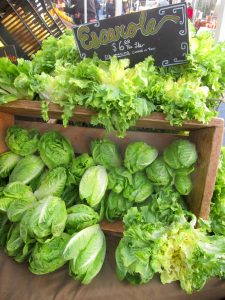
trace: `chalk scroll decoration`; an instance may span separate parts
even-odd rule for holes
[[[187,36],[188,34],[187,22],[186,5],[184,4],[182,5],[180,4],[176,6],[173,5],[172,7],[170,6],[165,7],[159,10],[159,15],[165,15],[167,10],[173,8],[172,12],[175,14],[177,14],[178,10],[181,10],[182,16],[181,20],[179,22],[180,27],[179,34],[181,36]],[[186,61],[184,59],[182,60],[177,59],[179,58],[174,58],[172,61],[167,59],[162,62],[162,66],[164,66],[164,67],[178,64],[182,64]],[[182,56],[185,57],[189,52],[189,48],[188,43],[184,42],[181,42],[181,44],[180,49],[183,50]]]

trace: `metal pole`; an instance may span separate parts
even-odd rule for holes
[[[225,41],[225,1],[221,0],[218,0],[217,3],[215,11],[215,15],[217,16],[217,27],[215,35],[216,41],[223,42],[221,41]]]
[[[136,3],[136,10],[139,11],[139,3],[140,5],[139,0],[137,0]]]
[[[84,0],[84,23],[87,23],[87,0]]]
[[[118,16],[122,15],[122,0],[115,0],[115,15]]]
[[[192,5],[194,13],[193,21],[195,21],[197,13],[197,1],[195,0],[193,0],[193,4]]]

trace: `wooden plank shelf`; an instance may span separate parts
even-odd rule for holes
[[[202,123],[197,121],[184,121],[183,126],[171,126],[169,122],[165,118],[165,116],[161,113],[152,113],[150,116],[141,118],[137,123],[136,126],[137,127],[163,129],[175,130],[174,131],[199,129],[211,127],[223,127],[224,121],[220,118],[215,118],[207,124]],[[41,117],[41,102],[39,101],[18,100],[13,102],[6,104],[0,106],[0,111],[11,114],[20,116]],[[77,107],[74,111],[71,120],[79,122],[90,123],[91,117],[97,114],[93,111],[82,107]],[[56,119],[60,119],[63,112],[62,108],[58,105],[51,103],[49,105],[49,118]]]
[[[4,105],[0,105],[0,153],[7,150],[4,140],[7,128],[15,123],[25,128],[36,128],[42,133],[51,130],[56,130],[60,132],[71,141],[76,153],[81,153],[88,152],[90,148],[90,141],[94,139],[109,138],[118,144],[122,154],[129,143],[140,140],[158,148],[160,153],[173,141],[180,138],[189,140],[195,144],[198,152],[198,160],[192,177],[193,183],[193,189],[187,200],[190,209],[197,217],[207,219],[210,211],[210,204],[214,189],[216,174],[219,161],[219,156],[223,138],[224,120],[219,118],[214,118],[208,124],[204,124],[194,121],[185,121],[181,127],[175,127],[170,125],[163,114],[159,113],[154,113],[147,117],[141,119],[137,122],[136,127],[168,130],[170,133],[160,132],[127,131],[125,138],[121,139],[117,138],[116,133],[107,133],[104,129],[73,126],[69,126],[65,128],[61,125],[53,122],[47,123],[35,121],[28,121],[16,120],[15,116],[41,117],[41,103],[37,101],[20,100]],[[89,123],[95,112],[79,106],[73,113],[71,120],[85,123]],[[107,233],[120,236],[123,231],[123,224],[120,220],[112,224],[104,220],[101,224],[102,229]],[[61,119],[62,109],[57,105],[50,103],[49,108],[49,118],[56,119]],[[183,136],[182,131],[188,131],[188,135]]]

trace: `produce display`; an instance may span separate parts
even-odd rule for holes
[[[152,58],[150,57],[130,68],[128,59],[119,60],[114,57],[109,61],[105,62],[95,57],[81,60],[71,32],[67,32],[59,39],[51,37],[43,42],[42,50],[38,51],[31,62],[20,59],[17,66],[5,58],[0,58],[0,105],[17,99],[42,100],[42,115],[44,120],[48,120],[48,106],[50,102],[58,104],[63,108],[63,125],[67,125],[73,111],[77,106],[81,106],[92,109],[97,113],[92,119],[92,125],[102,125],[108,130],[117,130],[118,136],[123,137],[130,126],[134,126],[137,120],[141,117],[149,115],[153,112],[163,112],[172,125],[182,125],[184,120],[195,120],[206,123],[214,117],[225,87],[225,43],[216,43],[209,33],[196,34],[190,25],[190,53],[187,57],[187,64],[168,67],[156,67]]]
[[[69,273],[75,279],[87,285],[99,272],[104,262],[106,250],[106,241],[99,224],[104,218],[111,222],[123,219],[125,231],[116,251],[116,272],[120,280],[126,279],[130,284],[141,284],[149,282],[155,274],[159,272],[162,283],[167,283],[179,280],[182,288],[188,293],[201,289],[210,277],[225,278],[225,238],[219,234],[223,233],[222,214],[220,220],[216,214],[219,205],[214,203],[210,222],[199,220],[200,227],[196,229],[196,217],[190,212],[183,196],[189,194],[192,188],[191,173],[194,169],[198,156],[195,145],[184,139],[175,140],[160,155],[157,149],[143,142],[134,142],[128,145],[123,156],[115,143],[107,139],[91,141],[90,150],[91,154],[86,153],[76,156],[70,142],[57,131],[49,131],[42,135],[36,130],[27,130],[14,125],[7,130],[6,139],[9,151],[0,155],[0,247],[11,257],[18,262],[29,261],[29,271],[39,275],[52,272],[69,262]],[[221,198],[221,190],[224,184],[223,177],[224,160],[222,160],[218,175],[215,200]]]
[[[179,194],[171,190],[171,188],[166,188],[153,197],[148,206],[130,208],[124,218],[125,231],[116,252],[117,275],[120,280],[126,279],[130,284],[141,284],[149,282],[157,272],[160,274],[160,279],[163,284],[179,280],[182,288],[189,294],[203,288],[209,278],[217,277],[221,278],[225,278],[224,265],[225,267],[225,255],[224,251],[225,243],[225,237],[217,235],[209,235],[205,226],[195,229],[196,219],[194,215],[187,211],[180,198]]]
[[[77,154],[70,141],[57,131],[48,131],[41,135],[37,129],[27,130],[16,125],[8,128],[5,139],[8,151],[0,155],[0,249],[19,263],[26,261],[31,272],[38,275],[50,273],[67,264],[70,276],[84,284],[89,284],[100,271],[104,262],[107,248],[105,236],[101,228],[101,223],[104,218],[109,222],[123,220],[124,232],[115,253],[117,278],[135,285],[148,283],[158,273],[163,284],[179,281],[182,289],[189,294],[203,288],[209,278],[216,277],[225,279],[225,149],[222,150],[209,221],[198,219],[189,211],[186,199],[193,187],[191,175],[198,160],[198,153],[195,145],[186,138],[177,139],[161,152],[153,146],[142,141],[130,142],[123,154],[115,143],[106,138],[91,141],[89,153]],[[19,99],[30,101],[36,100],[41,102],[43,120],[48,121],[48,103],[58,104],[63,110],[63,125],[67,126],[74,109],[79,106],[91,109],[96,112],[91,121],[93,126],[100,125],[111,131],[116,130],[118,137],[124,137],[128,129],[136,124],[137,120],[154,112],[162,112],[171,125],[180,126],[186,120],[192,120],[208,123],[217,113],[217,108],[225,88],[225,43],[216,43],[209,33],[197,35],[190,26],[190,50],[186,64],[163,68],[154,66],[154,58],[150,57],[130,68],[128,59],[119,60],[114,57],[105,63],[96,57],[81,60],[71,32],[67,32],[57,39],[52,36],[43,42],[42,50],[38,51],[30,62],[19,58],[17,66],[13,64],[6,58],[0,58],[0,105]]]
[[[70,142],[56,131],[51,131],[42,135],[35,129],[28,131],[17,126],[12,126],[7,130],[6,141],[9,151],[0,155],[0,247],[11,257],[18,262],[29,261],[29,268],[32,273],[41,275],[52,272],[69,262],[70,275],[85,284],[89,283],[97,274],[100,270],[104,261],[106,249],[105,237],[98,224],[104,216],[104,207],[101,203],[97,208],[96,206],[104,195],[107,184],[107,174],[103,166],[94,166],[95,162],[87,153],[76,158]],[[93,189],[94,193],[87,197],[84,190],[86,202],[82,200],[82,183],[89,179],[87,175],[92,168],[96,168],[96,184],[99,189]],[[101,186],[102,170],[106,177],[106,184],[97,203],[93,202]],[[90,201],[94,209],[86,204]],[[79,197],[79,184],[81,180],[80,191]]]

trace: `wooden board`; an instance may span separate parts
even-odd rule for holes
[[[38,129],[42,133],[51,130],[56,130],[63,134],[67,138],[69,139],[75,149],[75,153],[79,153],[90,152],[91,140],[98,139],[107,138],[113,141],[118,145],[120,150],[123,154],[128,144],[137,141],[143,141],[157,148],[161,152],[173,141],[181,138],[186,139],[189,137],[180,134],[158,133],[146,132],[142,132],[128,131],[126,137],[122,139],[117,137],[115,133],[108,133],[103,129],[93,128],[79,127],[69,126],[65,128],[61,125],[57,124],[37,122],[33,122],[17,120],[16,124],[28,129],[34,128]]]
[[[123,224],[123,222],[121,221],[116,221],[112,223],[111,223],[106,220],[105,220],[100,224],[102,229],[105,233],[110,234],[116,236],[121,236],[124,229]]]
[[[3,113],[0,112],[0,153],[2,153],[6,151],[7,149],[7,145],[6,147],[5,140],[6,132],[7,128],[13,125],[14,123],[14,116],[12,115],[7,114]]]
[[[192,176],[194,187],[191,193],[188,198],[190,208],[194,213],[198,217],[205,219],[207,219],[210,211],[210,204],[214,189],[217,171],[219,159],[220,151],[222,145],[223,137],[223,128],[219,127],[210,127],[212,128],[207,128],[196,131],[190,132],[190,139],[196,146],[198,150],[198,159],[195,171]]]
[[[171,126],[169,122],[165,118],[165,116],[161,113],[153,113],[148,117],[141,118],[136,125],[138,127],[148,128],[165,129],[174,131],[187,130],[192,130],[204,128],[208,127],[223,126],[223,119],[219,118],[215,118],[207,124],[195,121],[185,121],[182,126]],[[19,116],[40,117],[41,115],[41,102],[37,101],[19,100],[0,106],[0,111],[3,112]],[[71,119],[72,121],[90,123],[91,117],[97,113],[88,109],[81,107],[76,108]],[[59,105],[51,103],[49,105],[49,117],[55,119],[61,119],[62,111]]]

